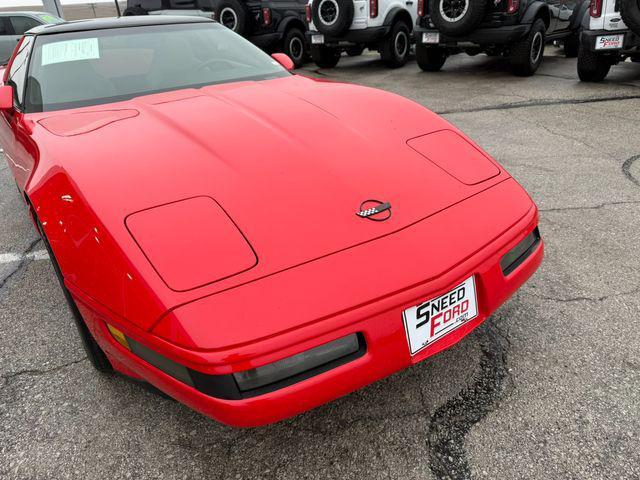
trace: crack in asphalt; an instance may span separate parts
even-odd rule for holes
[[[509,373],[507,366],[507,358],[510,342],[495,323],[485,323],[481,330],[480,346],[482,355],[480,363],[480,374],[473,384],[467,387],[436,410],[431,417],[427,442],[429,454],[429,467],[438,480],[467,480],[471,478],[471,470],[465,453],[465,438],[474,425],[495,409],[496,404],[504,389],[504,385]]]
[[[638,186],[640,186],[640,179],[636,178],[631,172],[631,168],[634,163],[638,160],[640,160],[640,155],[636,155],[624,161],[622,168],[623,174],[633,183]]]
[[[31,376],[37,376],[44,375],[57,372],[68,367],[81,363],[89,358],[85,356],[77,360],[71,361],[51,368],[45,369],[27,369],[14,372],[10,372],[5,374],[0,374],[0,378],[5,379],[3,380],[8,381],[20,376],[26,375]]]
[[[640,204],[640,200],[638,201],[625,201],[607,202],[595,205],[587,206],[563,207],[551,208],[543,209],[539,209],[539,212],[559,212],[564,211],[587,210],[596,210],[604,208],[609,206],[626,205],[635,205]]]
[[[22,259],[0,282],[0,291],[4,288],[10,279],[25,268],[33,259],[27,256],[27,255],[33,251],[41,239],[39,237],[32,241],[24,252],[22,252]]]
[[[615,96],[581,99],[560,99],[538,100],[532,100],[520,102],[512,102],[491,106],[479,107],[464,109],[457,109],[437,111],[435,113],[442,115],[461,113],[470,113],[497,110],[505,110],[522,108],[548,106],[585,104],[636,99],[640,99],[640,95],[622,95],[620,96]]]
[[[637,294],[640,293],[640,285],[634,289],[622,292],[618,292],[610,294],[597,297],[591,296],[580,296],[564,298],[560,297],[555,297],[542,295],[527,291],[527,294],[533,297],[549,301],[553,301],[561,303],[566,303],[586,301],[597,302],[602,302],[609,299],[619,297]]]

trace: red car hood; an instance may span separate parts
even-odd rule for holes
[[[134,212],[192,197],[210,197],[238,227],[258,257],[254,267],[248,254],[236,275],[227,275],[224,280],[201,273],[215,270],[221,254],[215,247],[198,253],[198,262],[180,260],[180,255],[187,257],[194,252],[168,251],[162,267],[154,266],[169,290],[184,291],[199,288],[198,297],[227,288],[393,233],[487,188],[508,176],[491,161],[482,156],[478,182],[456,179],[456,168],[446,168],[447,157],[454,164],[475,147],[463,138],[447,144],[447,151],[424,152],[419,149],[437,149],[437,145],[425,146],[421,140],[408,144],[408,140],[453,127],[414,102],[385,92],[351,85],[325,83],[294,76],[270,81],[236,83],[148,96],[125,102],[65,112],[52,112],[34,116],[34,135],[55,167],[63,170],[95,215],[152,285],[158,285],[144,262],[155,262],[153,255],[166,255],[160,250],[150,255],[145,246],[134,243],[124,221]],[[392,217],[386,222],[375,222],[356,216],[362,201],[375,199],[392,204]],[[91,282],[75,276],[73,281],[98,300],[104,294],[92,290]],[[162,223],[163,215],[156,215],[143,222],[153,240],[154,222]],[[178,297],[165,296],[164,307],[171,307]],[[178,288],[166,278],[181,278]],[[116,310],[112,299],[104,299]]]

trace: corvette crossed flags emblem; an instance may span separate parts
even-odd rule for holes
[[[372,200],[366,200],[360,204],[360,210],[356,213],[359,217],[364,218],[375,221],[383,221],[388,220],[391,216],[391,204],[388,202],[383,202],[376,200],[370,199]],[[388,212],[383,216],[377,216],[379,215],[385,213],[383,212]],[[373,206],[365,208],[368,204]]]

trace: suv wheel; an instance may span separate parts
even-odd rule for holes
[[[223,0],[218,4],[217,15],[217,19],[220,24],[241,35],[245,34],[247,23],[247,14],[238,0]]]
[[[336,66],[340,58],[341,53],[339,48],[335,47],[329,47],[325,45],[312,45],[310,50],[312,59],[318,67],[323,68],[332,68]]]
[[[435,72],[440,70],[446,61],[447,56],[447,52],[445,48],[437,46],[427,46],[423,44],[416,44],[416,59],[419,66],[423,71]]]
[[[563,44],[564,53],[567,58],[573,58],[578,57],[580,32],[579,31],[575,33],[564,39]]]
[[[397,68],[406,64],[410,51],[410,33],[409,28],[404,21],[399,20],[394,24],[389,35],[383,40],[380,52],[383,62],[388,66],[392,68]]]
[[[542,19],[538,18],[533,24],[528,34],[522,39],[511,46],[510,61],[512,69],[515,75],[522,76],[530,76],[534,74],[542,62],[545,44],[546,25]]]
[[[365,48],[364,45],[356,45],[348,47],[347,47],[346,51],[347,55],[351,57],[355,57],[360,56],[363,52]]]
[[[345,32],[350,26],[353,20],[354,14],[354,5],[353,0],[315,0],[311,6],[311,11],[313,23],[320,33],[331,36],[338,36]]]
[[[608,57],[595,53],[580,45],[580,47],[578,55],[577,68],[578,75],[581,81],[590,82],[598,82],[604,80],[610,70],[612,63]]]
[[[640,0],[622,0],[620,3],[620,10],[621,16],[624,22],[635,34],[640,35]]]
[[[302,66],[304,62],[306,54],[305,40],[303,32],[299,29],[294,27],[289,29],[286,34],[283,41],[283,52],[289,56],[293,62],[295,67],[298,68]]]
[[[488,2],[485,0],[429,0],[429,11],[431,14],[431,20],[438,30],[446,34],[457,36],[467,34],[477,27],[482,22],[484,15],[486,6]]]

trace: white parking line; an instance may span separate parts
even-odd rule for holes
[[[19,262],[28,259],[36,261],[41,260],[46,260],[50,258],[46,250],[39,250],[25,254],[17,253],[8,253],[0,254],[0,264]]]

